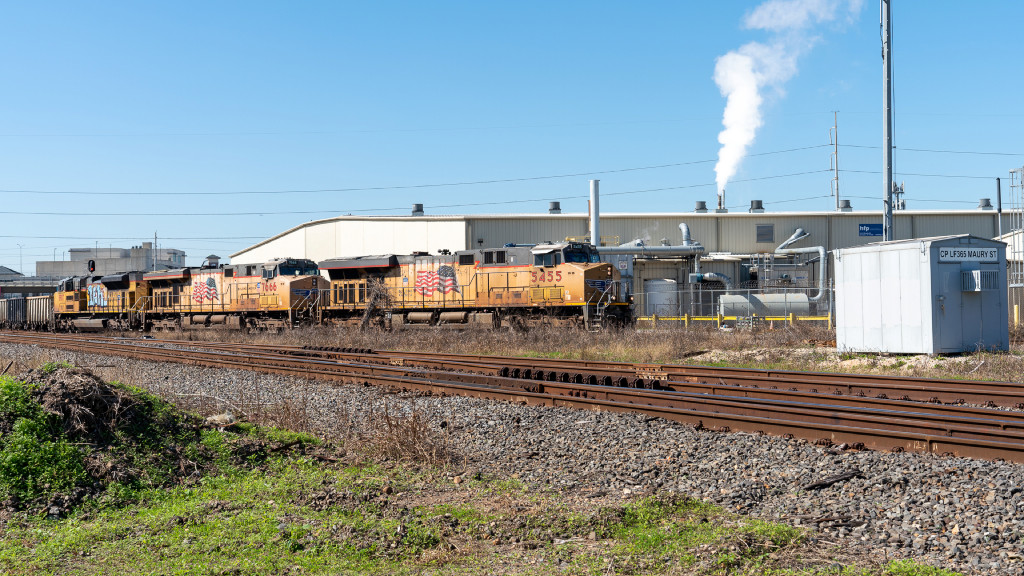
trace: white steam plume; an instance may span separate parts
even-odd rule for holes
[[[721,146],[715,168],[720,206],[726,183],[735,173],[762,123],[761,110],[763,88],[770,87],[782,95],[782,85],[797,72],[797,59],[814,45],[818,38],[808,33],[814,25],[835,20],[844,7],[851,17],[859,12],[862,0],[770,0],[760,5],[744,19],[744,28],[765,30],[773,33],[769,43],[751,42],[716,59],[714,80],[727,101],[723,116],[723,128],[718,137]]]

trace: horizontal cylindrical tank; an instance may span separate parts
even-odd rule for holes
[[[73,324],[77,330],[85,332],[92,331],[101,331],[105,329],[106,325],[106,319],[73,319]]]
[[[430,323],[433,318],[433,312],[409,312],[406,317],[406,322],[411,324],[416,323]]]
[[[453,323],[466,323],[468,318],[468,312],[462,311],[450,311],[446,312],[440,312],[439,319],[440,323],[448,324]]]
[[[649,279],[644,281],[645,303],[645,315],[674,316],[679,315],[678,292],[678,286],[676,281],[672,279]]]
[[[759,293],[744,295],[722,295],[719,301],[721,313],[725,316],[786,316],[793,313],[799,316],[810,315],[810,305],[808,295],[799,293],[775,293],[771,294]]]

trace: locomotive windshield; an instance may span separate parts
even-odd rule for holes
[[[283,276],[293,276],[316,275],[319,273],[317,266],[310,261],[289,261],[279,265],[278,270],[278,275]]]
[[[592,249],[589,250],[585,247],[569,247],[564,250],[564,258],[566,263],[600,263],[600,258],[596,251]]]

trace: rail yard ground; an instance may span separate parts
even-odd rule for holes
[[[408,330],[392,332],[315,327],[279,334],[245,334],[217,331],[154,333],[155,338],[191,338],[203,340],[322,346],[339,346],[385,350],[411,350],[433,352],[616,361],[643,363],[673,363],[789,370],[830,371],[845,373],[869,373],[941,378],[956,378],[1024,382],[1024,332],[1011,332],[1011,354],[980,353],[951,356],[855,354],[836,352],[834,332],[818,324],[790,326],[779,321],[775,328],[722,330],[709,326],[673,329],[605,331],[601,332],[569,331],[562,329],[537,329],[524,333],[483,330]]]
[[[69,362],[109,380],[134,385],[204,418],[245,404],[244,426],[196,428],[190,467],[175,459],[182,473],[157,486],[101,481],[93,493],[6,502],[0,546],[0,568],[15,573],[265,573],[331,573],[346,572],[457,574],[497,573],[584,574],[879,574],[1020,573],[1024,566],[1024,522],[1018,508],[1024,501],[1024,465],[919,455],[845,451],[782,438],[706,431],[634,415],[533,407],[468,398],[424,396],[373,387],[342,385],[234,370],[191,367],[1,344],[0,360],[16,376],[49,362]],[[1020,381],[1024,359],[1019,352],[935,358],[840,355],[830,348],[827,330],[786,328],[752,333],[708,330],[601,333],[542,331],[523,333],[405,331],[394,333],[319,330],[245,337],[259,342],[658,362],[680,362]],[[196,333],[197,339],[237,339],[243,336]],[[249,422],[291,430],[283,433],[251,426]],[[812,484],[842,476],[842,480],[817,489]],[[60,374],[76,372],[50,364]]]

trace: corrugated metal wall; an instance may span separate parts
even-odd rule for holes
[[[234,263],[253,263],[284,256],[324,259],[333,257],[389,253],[408,253],[414,250],[435,251],[442,248],[453,249],[500,247],[507,243],[528,244],[589,235],[587,217],[583,214],[533,214],[529,215],[402,217],[343,217],[313,222],[296,228],[280,236],[232,255]],[[824,245],[829,250],[862,245],[880,240],[880,236],[861,236],[861,225],[881,225],[879,212],[749,213],[713,213],[691,213],[621,215],[607,214],[601,217],[601,233],[607,244],[624,243],[640,238],[649,244],[658,245],[664,239],[676,245],[682,239],[678,226],[683,221],[690,227],[692,238],[704,245],[708,252],[729,252],[743,254],[772,251],[799,226],[811,235],[798,246]],[[970,234],[990,239],[997,234],[995,213],[990,211],[926,212],[897,211],[894,216],[896,239],[917,238],[953,234]],[[1004,231],[1009,231],[1009,216],[1004,214]],[[758,225],[766,227],[758,242]]]

